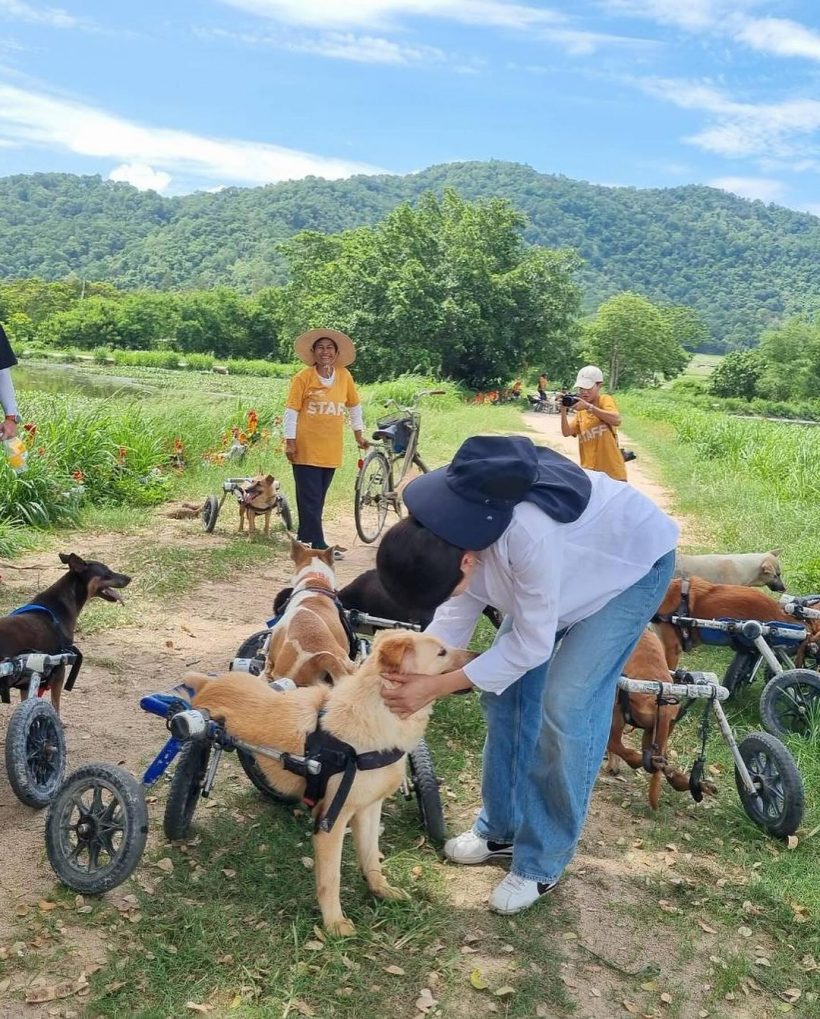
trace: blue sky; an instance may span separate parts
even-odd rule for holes
[[[97,173],[169,194],[272,182],[306,176],[343,177],[360,172],[408,173],[439,162],[490,158],[525,162],[540,170],[604,184],[655,187],[700,183],[820,214],[820,9],[816,0],[575,0],[139,0],[72,0],[55,7],[34,0],[0,0],[0,175],[39,171]]]

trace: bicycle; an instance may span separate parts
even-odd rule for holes
[[[419,454],[420,418],[419,401],[427,395],[444,395],[445,390],[425,390],[416,394],[410,406],[402,406],[392,399],[385,402],[385,406],[394,405],[398,413],[377,422],[377,428],[372,435],[374,446],[360,462],[355,485],[354,514],[356,529],[361,540],[369,544],[376,540],[384,528],[388,512],[392,508],[399,517],[402,511],[400,488],[412,466],[416,466],[421,472],[428,473],[428,468]],[[398,460],[402,460],[400,472],[396,478],[395,469]]]

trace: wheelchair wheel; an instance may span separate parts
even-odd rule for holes
[[[213,533],[219,513],[220,505],[217,497],[209,494],[204,503],[201,512],[203,527],[206,533]]]
[[[408,757],[411,787],[417,799],[422,825],[431,842],[441,844],[446,840],[447,834],[438,782],[429,748],[425,741],[421,740],[414,750],[410,751]]]
[[[144,851],[148,829],[147,809],[142,787],[132,775],[120,768],[104,764],[89,764],[75,771],[60,788],[48,813],[45,830],[47,855],[51,866],[61,881],[71,889],[82,894],[98,895],[117,887],[133,873]]]
[[[383,529],[391,502],[390,497],[390,469],[385,455],[379,450],[371,450],[365,458],[356,478],[355,489],[354,512],[356,530],[361,540],[366,543],[371,543],[377,539]]]
[[[779,737],[794,734],[809,736],[820,731],[820,674],[806,669],[793,669],[779,674],[770,680],[763,689],[760,700],[760,713],[762,724],[767,731]]]
[[[286,496],[282,494],[279,497],[278,510],[284,526],[288,532],[292,532],[294,529],[293,517],[291,508]]]
[[[254,786],[265,798],[278,803],[293,805],[300,803],[300,798],[283,794],[270,784],[265,774],[259,766],[254,756],[249,752],[237,749],[237,757],[244,772]]]
[[[743,651],[737,651],[728,666],[722,684],[730,691],[730,697],[734,697],[740,688],[751,683],[755,672],[755,667],[760,656],[756,650],[751,652]]]
[[[32,697],[23,702],[13,713],[9,722],[6,736],[5,761],[10,784],[16,796],[28,806],[43,808],[53,800],[59,789],[64,777],[66,762],[66,747],[63,726],[54,708],[43,699]]]
[[[233,669],[233,662],[237,659],[247,659],[253,662],[249,671],[253,675],[260,675],[264,666],[264,658],[262,650],[266,641],[270,634],[270,630],[266,629],[254,633],[239,646],[232,661],[229,665],[229,670]]]
[[[190,741],[181,752],[171,784],[164,816],[163,826],[167,839],[178,840],[185,838],[188,834],[194,814],[202,793],[202,783],[205,777],[212,749],[210,741]]]
[[[788,750],[776,737],[764,732],[756,732],[750,734],[741,741],[738,749],[756,787],[756,794],[750,794],[745,788],[736,768],[735,773],[736,786],[744,809],[751,820],[770,834],[779,837],[785,837],[794,833],[801,824],[804,810],[804,793],[802,779],[792,756]]]

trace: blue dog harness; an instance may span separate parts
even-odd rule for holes
[[[53,610],[46,606],[35,603],[27,603],[13,610],[8,614],[12,616],[23,615],[33,613],[41,613],[47,615],[60,640],[60,652],[70,652],[76,656],[63,688],[69,691],[73,688],[84,658],[76,645],[71,642],[61,622]],[[41,690],[48,689],[46,684]]]

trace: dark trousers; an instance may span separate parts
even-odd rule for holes
[[[292,464],[295,486],[298,517],[298,526],[297,537],[299,541],[320,549],[328,547],[323,534],[322,517],[326,496],[335,472],[334,468]]]

